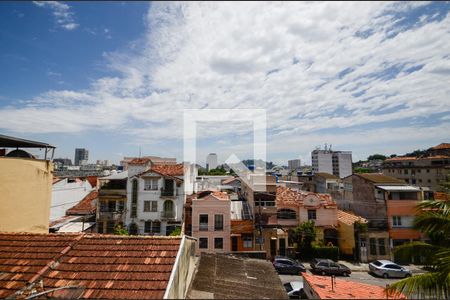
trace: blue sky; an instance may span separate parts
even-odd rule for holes
[[[107,159],[118,162],[122,156],[138,155],[140,146],[143,154],[183,157],[183,110],[191,108],[264,108],[267,112],[267,158],[281,164],[298,157],[308,163],[310,151],[319,145],[330,144],[337,150],[353,150],[355,161],[374,153],[404,153],[419,148],[426,148],[450,140],[450,4],[445,2],[297,3],[222,3],[72,2],[9,2],[0,5],[0,131],[5,134],[49,142],[57,146],[56,156],[73,158],[75,147],[84,147],[90,149],[90,160]],[[204,126],[199,132],[198,159],[202,164],[208,152],[216,152],[222,162],[232,153],[247,159],[252,151],[250,127],[227,121]]]

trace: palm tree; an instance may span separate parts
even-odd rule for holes
[[[399,246],[393,252],[401,258],[406,258],[417,257],[419,255],[425,259],[425,263],[430,267],[430,272],[401,280],[393,284],[387,288],[388,295],[400,292],[408,296],[412,296],[416,298],[450,299],[450,199],[444,200],[432,200],[422,201],[418,206],[419,213],[414,220],[414,227],[428,236],[431,242],[413,242]]]

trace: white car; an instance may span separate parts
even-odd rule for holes
[[[370,272],[381,277],[387,278],[391,277],[395,277],[404,278],[412,276],[412,272],[409,270],[391,261],[387,260],[377,260],[369,264],[369,268]]]
[[[306,296],[303,290],[303,282],[299,281],[292,281],[294,282],[289,282],[284,284],[284,286],[288,295],[290,299],[306,299]]]

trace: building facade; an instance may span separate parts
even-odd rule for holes
[[[218,161],[217,154],[215,153],[209,153],[206,160],[206,167],[207,171],[214,169],[216,169],[218,166]]]
[[[88,163],[89,152],[87,149],[81,148],[76,148],[75,150],[74,165],[76,166],[80,166]]]
[[[352,174],[352,151],[343,151],[321,150],[315,150],[311,152],[312,164],[312,168],[313,172],[318,173],[327,173],[332,174],[340,178],[346,177]]]
[[[148,159],[135,159],[128,164],[127,202],[126,225],[130,234],[159,235],[169,235],[177,228],[181,228],[182,222],[183,205],[185,201],[184,178],[184,168],[183,164],[168,165],[166,164],[154,164]]]
[[[288,169],[292,171],[295,171],[300,169],[301,165],[301,160],[299,159],[294,159],[292,160],[288,160]]]
[[[397,157],[386,159],[383,164],[383,174],[397,178],[404,181],[409,184],[423,188],[425,191],[425,196],[429,195],[431,197],[432,193],[438,191],[442,191],[441,183],[446,180],[446,176],[450,175],[450,156],[442,155],[434,155],[436,156],[418,157]]]
[[[230,197],[226,193],[215,191],[216,192],[206,191],[207,192],[202,192],[192,197],[192,202],[191,206],[192,210],[192,236],[198,239],[198,242],[196,246],[196,254],[203,252],[227,253],[231,251],[231,247],[230,243],[231,239],[231,217],[230,219],[231,204]]]

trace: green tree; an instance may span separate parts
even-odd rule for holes
[[[369,161],[374,160],[385,160],[387,157],[385,155],[379,154],[374,154],[369,156],[368,156],[367,160]]]
[[[117,224],[114,228],[114,234],[117,235],[129,235],[127,230],[120,224]]]
[[[302,258],[306,259],[311,257],[313,253],[313,248],[312,244],[316,238],[316,233],[315,224],[313,220],[309,220],[299,225],[293,229],[292,234],[292,240],[297,243],[297,250]]]
[[[402,245],[396,248],[394,252],[398,257],[403,258],[410,259],[419,255],[424,259],[426,264],[430,267],[430,272],[401,280],[391,285],[387,290],[388,294],[392,294],[396,292],[402,292],[408,296],[412,296],[416,298],[423,298],[446,299],[450,299],[450,200],[429,200],[421,202],[418,206],[419,213],[416,217],[414,223],[414,227],[428,236],[430,240],[430,243],[422,242],[413,242]]]
[[[181,234],[181,227],[176,227],[175,230],[173,230],[170,234],[170,236],[180,236]]]

